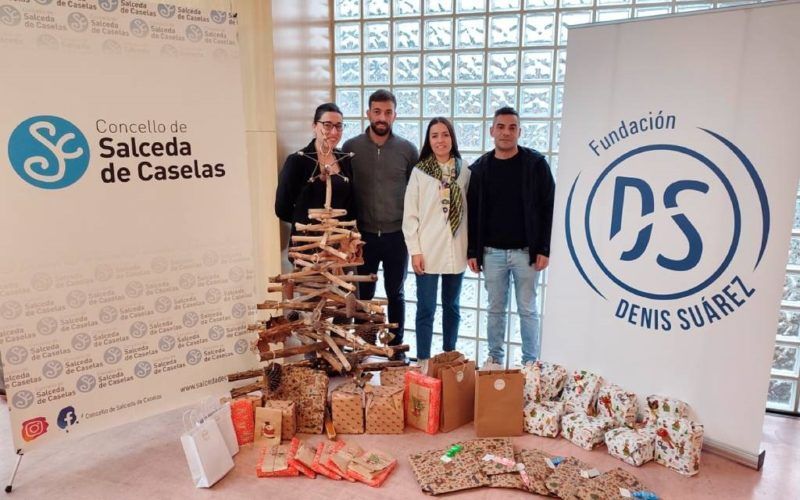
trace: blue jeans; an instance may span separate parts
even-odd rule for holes
[[[529,263],[529,253],[527,249],[518,249],[508,250],[486,247],[483,262],[483,270],[489,305],[488,322],[488,332],[489,354],[496,362],[503,364],[504,356],[504,343],[506,328],[510,281],[509,276],[513,277],[518,312],[520,320],[520,328],[522,343],[522,362],[536,361],[539,357],[540,343],[539,335],[540,321],[536,300],[538,272]]]
[[[436,299],[438,282],[441,275],[442,286],[443,330],[443,350],[447,352],[455,350],[460,320],[460,295],[463,277],[463,273],[457,274],[430,274],[416,275],[417,295],[416,327],[417,349],[417,358],[421,360],[430,358],[431,345],[433,332],[433,323],[436,307]]]

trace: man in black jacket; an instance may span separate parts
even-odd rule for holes
[[[490,132],[495,144],[495,149],[478,158],[473,165],[468,192],[468,265],[475,274],[483,271],[489,302],[488,329],[489,355],[485,365],[503,364],[510,277],[513,276],[522,342],[522,361],[525,365],[539,358],[539,314],[536,301],[538,274],[548,266],[555,184],[546,159],[538,151],[517,145],[521,132],[518,113],[511,106],[496,110]]]

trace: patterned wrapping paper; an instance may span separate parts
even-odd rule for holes
[[[550,476],[553,471],[545,462],[553,456],[539,450],[523,450],[515,453],[515,461],[524,467],[525,480],[519,471],[508,473],[493,475],[489,477],[491,484],[490,486],[494,488],[502,488],[517,489],[545,496],[550,495],[545,483],[546,479]]]
[[[460,443],[456,443],[463,446],[463,450],[471,453],[475,453],[479,459],[483,462],[482,471],[489,476],[513,471],[516,463],[513,445],[509,438],[483,438]],[[496,460],[485,459],[487,455],[492,455]]]
[[[486,486],[491,484],[489,477],[482,471],[483,463],[474,452],[467,452],[463,450],[455,455],[450,462],[442,462],[441,457],[447,453],[448,449],[438,449],[412,454],[408,458],[413,473],[423,492],[427,494],[436,495]]]
[[[299,471],[289,463],[289,459],[292,455],[292,444],[283,444],[285,445],[267,446],[261,449],[259,460],[256,467],[256,475],[261,478],[274,477],[292,477],[299,476]]]
[[[352,460],[348,466],[347,475],[350,479],[364,483],[372,487],[379,487],[383,485],[397,465],[397,460],[385,453],[377,451],[367,451]]]
[[[405,374],[404,406],[407,425],[432,434],[437,434],[439,426],[441,403],[441,380],[426,376],[416,372],[410,371]]]
[[[289,463],[304,475],[312,479],[316,478],[316,472],[311,469],[315,455],[315,450],[308,447],[295,437],[291,442],[291,449],[289,459]]]
[[[326,442],[322,442],[318,444],[311,468],[316,472],[334,480],[342,480],[341,476],[326,466],[324,465],[327,461],[330,455],[332,442],[328,441]]]
[[[605,435],[605,441],[609,454],[633,466],[640,466],[654,459],[655,449],[655,428],[640,428],[636,429],[622,428],[609,430]]]
[[[352,383],[346,383],[334,389],[331,395],[331,402],[332,418],[335,429],[337,433],[346,434],[360,434],[364,433],[364,404],[365,396],[364,389],[351,382]]]
[[[402,386],[366,386],[366,408],[365,412],[366,428],[366,434],[403,434],[405,425],[404,418],[404,390]]]
[[[597,401],[597,415],[612,418],[615,422],[617,426],[624,426],[631,427],[635,426],[638,409],[638,399],[636,394],[631,392],[626,391],[617,385],[611,384],[600,389]]]
[[[247,444],[253,443],[255,431],[255,423],[254,408],[251,401],[247,398],[238,398],[231,403],[231,412],[232,420],[238,443],[241,446]]]
[[[294,401],[266,400],[264,403],[264,408],[269,408],[280,409],[282,413],[281,428],[281,440],[291,440],[295,435],[297,431],[297,407]]]
[[[550,494],[562,498],[570,498],[568,495],[579,487],[588,480],[581,476],[581,471],[592,469],[591,466],[573,457],[567,457],[562,463],[558,465],[545,482],[546,487]]]
[[[648,413],[646,420],[648,425],[656,425],[659,418],[683,418],[687,417],[688,407],[687,403],[677,399],[659,395],[651,395],[647,397]]]
[[[565,413],[582,412],[592,416],[594,413],[594,405],[597,394],[604,379],[600,376],[584,370],[576,370],[567,380],[561,399],[565,404]]]
[[[541,403],[535,403],[525,408],[524,423],[524,428],[526,432],[545,437],[557,437],[560,432],[561,420],[564,415],[564,403],[559,401],[546,401]]]
[[[602,444],[604,441],[606,431],[612,429],[616,424],[611,418],[605,417],[595,417],[589,416],[583,413],[571,413],[562,417],[561,425],[562,427],[562,436],[571,442],[587,450],[593,449],[595,445]]]
[[[302,433],[319,434],[323,432],[326,405],[327,401],[329,380],[325,372],[304,367],[286,366],[283,370],[281,385],[276,392],[270,399],[291,400],[297,404],[297,431]]]
[[[699,469],[704,433],[704,426],[686,418],[661,418],[657,422],[658,426],[655,430],[656,438],[655,461],[683,475],[692,476],[698,473]]]
[[[406,372],[411,371],[415,371],[419,372],[420,368],[419,366],[403,366],[399,367],[388,367],[381,370],[380,375],[380,385],[385,386],[404,386],[404,377]]]
[[[624,488],[630,491],[639,491],[646,490],[646,487],[632,474],[620,468],[616,468],[592,479],[580,483],[575,489],[571,489],[569,493],[569,498],[577,500],[589,500],[612,499],[620,498],[620,488]]]
[[[525,377],[525,388],[524,395],[526,408],[530,405],[556,399],[564,387],[567,377],[567,371],[563,366],[556,364],[538,360],[531,365],[527,365],[521,369]]]

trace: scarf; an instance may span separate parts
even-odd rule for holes
[[[445,176],[441,167],[436,159],[435,155],[432,155],[415,165],[424,173],[439,181],[442,210],[444,214],[448,219],[452,234],[455,235],[461,223],[463,214],[463,203],[462,192],[457,180],[460,174],[461,166],[461,162],[457,159],[452,159],[454,164],[449,176]]]

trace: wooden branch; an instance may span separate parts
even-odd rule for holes
[[[259,391],[265,391],[266,389],[262,383],[255,383],[232,389],[231,392],[231,397],[236,398],[244,396],[252,392]]]
[[[379,371],[383,369],[389,367],[395,367],[406,366],[406,361],[387,361],[383,362],[361,363],[358,368],[364,371]]]
[[[261,369],[251,370],[234,373],[227,375],[228,382],[232,382],[236,381],[265,376],[265,369]]]
[[[327,345],[323,342],[317,342],[313,344],[309,344],[287,348],[273,351],[269,350],[260,350],[261,357],[261,361],[267,361],[279,358],[283,358],[299,354],[304,354],[310,352],[318,351],[327,347]]]

